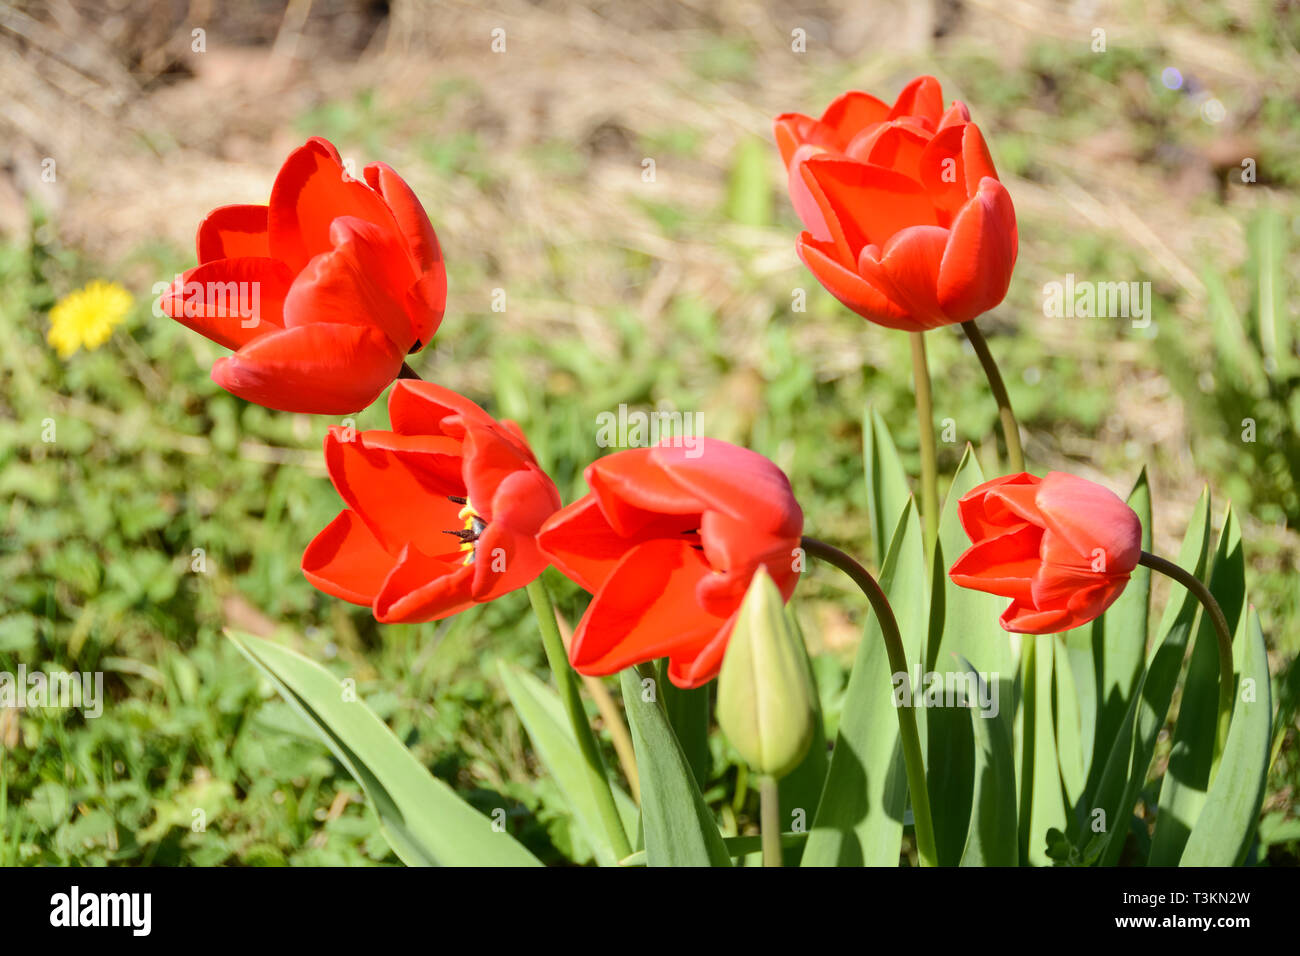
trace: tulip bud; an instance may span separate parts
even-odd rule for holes
[[[782,595],[764,568],[760,567],[752,580],[740,608],[719,675],[716,717],[725,734],[750,767],[757,773],[778,778],[792,771],[802,760],[814,735],[816,695],[804,648],[786,618]]]

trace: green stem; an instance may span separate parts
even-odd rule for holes
[[[762,858],[764,867],[779,867],[783,866],[781,825],[779,803],[779,787],[777,778],[765,776],[760,781],[760,805]]]
[[[1214,750],[1214,761],[1216,765],[1225,743],[1234,705],[1234,675],[1232,637],[1226,617],[1219,604],[1205,585],[1196,575],[1165,559],[1143,551],[1139,560],[1140,564],[1169,577],[1192,593],[1202,605],[1212,622],[1218,640],[1220,672],[1218,712]]]
[[[863,566],[846,553],[818,539],[803,536],[801,544],[806,553],[826,561],[841,570],[863,591],[877,617],[884,640],[892,673],[909,674],[904,646],[894,613],[884,593],[877,582]],[[923,755],[915,715],[911,705],[896,707],[913,815],[918,855],[922,866],[937,866],[937,858]]]
[[[614,857],[621,860],[631,854],[632,850],[621,820],[596,739],[588,721],[582,702],[576,673],[570,665],[557,624],[554,608],[548,589],[540,576],[527,586],[527,591],[541,630],[545,652],[567,714],[586,765],[594,799]]]
[[[937,446],[934,428],[931,385],[923,332],[910,332],[909,336],[911,347],[913,375],[918,418],[922,492],[921,507],[927,555],[933,553],[938,533],[939,507],[937,465]]]
[[[984,371],[998,408],[1000,421],[1006,446],[1009,469],[1013,474],[1025,471],[1025,461],[1021,444],[1018,424],[1002,376],[985,339],[973,319],[960,325],[974,349]]]

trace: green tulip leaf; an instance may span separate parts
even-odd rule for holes
[[[1166,718],[1199,605],[1196,597],[1176,583],[1172,588],[1158,631],[1160,636],[1106,759],[1096,787],[1084,802],[1083,819],[1075,844],[1081,849],[1091,843],[1098,834],[1104,834],[1098,862],[1113,866],[1121,854],[1138,794],[1145,783],[1158,736]],[[1201,577],[1205,572],[1210,531],[1208,489],[1199,498],[1176,562]]]
[[[499,671],[507,693],[529,736],[540,760],[557,784],[589,845],[593,848],[598,863],[603,866],[617,865],[619,861],[610,842],[595,801],[593,786],[603,785],[593,778],[595,772],[584,759],[567,717],[563,703],[555,690],[518,665],[500,661]],[[613,793],[626,832],[635,832],[639,812],[634,801],[621,789],[614,786]]]
[[[1245,859],[1257,827],[1268,776],[1272,722],[1273,717],[1267,651],[1257,612],[1251,608],[1234,640],[1234,665],[1239,676],[1233,716],[1219,767],[1203,803],[1200,814],[1186,842],[1179,861],[1182,866],[1237,866]]]
[[[274,643],[248,634],[226,631],[228,637],[244,655],[266,675],[289,705],[307,720],[364,791],[394,852],[408,865],[479,866],[540,866],[540,862],[508,833],[494,829],[493,822],[462,800],[449,786],[432,775],[364,703],[351,699],[340,682],[320,665]]]
[[[1148,866],[1176,866],[1192,828],[1204,807],[1212,769],[1217,724],[1220,675],[1218,639],[1209,616],[1203,612],[1196,632],[1183,687],[1166,770],[1160,788],[1156,822]],[[1230,507],[1226,514],[1210,577],[1209,587],[1225,614],[1230,630],[1238,631],[1245,598],[1245,564],[1239,526]]]
[[[848,681],[844,707],[811,832],[800,863],[805,866],[898,866],[908,790],[896,712],[894,683],[879,623],[871,614]],[[894,610],[905,647],[922,647],[928,620],[924,546],[920,523],[913,503],[908,499],[898,520],[879,581]]]
[[[675,736],[659,696],[659,681],[641,675],[631,667],[620,674],[623,702],[628,717],[637,762],[641,793],[641,818],[647,866],[731,866],[731,859],[712,815],[702,797],[689,762]]]

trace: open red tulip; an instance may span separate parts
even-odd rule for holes
[[[588,675],[606,675],[637,663],[668,656],[670,681],[682,688],[698,687],[716,676],[742,600],[756,568],[765,566],[787,601],[797,582],[796,558],[804,516],[782,471],[761,455],[718,440],[703,439],[693,448],[666,445],[618,452],[592,463],[584,473],[592,492],[548,519],[538,538],[542,550],[564,574],[594,595],[575,632],[569,654],[575,670]]]
[[[776,139],[789,173],[791,200],[806,229],[797,240],[797,252],[819,281],[849,308],[873,322],[895,329],[919,331],[969,320],[997,305],[1006,295],[1019,247],[1015,212],[1005,187],[1000,182],[982,135],[962,102],[944,109],[940,83],[926,75],[909,82],[891,108],[871,95],[853,90],[834,101],[820,119],[786,113],[775,120]]]
[[[331,480],[348,507],[309,544],[301,563],[306,577],[320,590],[353,603],[371,606],[376,619],[384,623],[437,620],[529,584],[548,565],[534,539],[543,522],[561,506],[553,481],[540,468],[516,423],[495,420],[470,400],[432,383],[403,380],[395,384],[388,402],[393,431],[350,432],[335,425],[325,440],[325,454]]]
[[[1043,480],[1025,473],[992,479],[973,489],[958,501],[959,517],[973,545],[954,562],[948,574],[956,584],[1013,599],[1000,621],[1007,631],[1031,634],[1057,633],[1088,623],[1102,614],[1123,591],[1141,554],[1141,523],[1135,512],[1107,488],[1069,474],[1051,471]]]
[[[162,312],[236,353],[213,364],[212,379],[229,392],[266,407],[295,412],[343,414],[366,408],[399,373],[406,355],[427,345],[442,320],[447,282],[441,250],[428,217],[409,186],[389,167],[379,162],[365,167],[363,182],[349,176],[334,145],[314,137],[288,157],[275,180],[268,205],[234,205],[217,208],[200,225],[197,238],[198,266],[185,272],[159,300]]]

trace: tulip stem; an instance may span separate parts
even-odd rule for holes
[[[815,538],[804,536],[800,544],[806,553],[826,561],[841,570],[863,591],[877,617],[884,640],[892,673],[909,673],[904,646],[896,619],[887,598],[874,577],[858,562],[848,554]],[[913,814],[917,851],[922,866],[937,866],[937,858],[923,755],[915,715],[911,705],[899,705],[896,710]]]
[[[631,854],[632,850],[616,804],[596,738],[588,721],[582,702],[576,673],[570,665],[557,623],[554,606],[548,589],[539,575],[526,588],[541,630],[546,655],[587,769],[593,796],[614,857],[620,861]]]
[[[764,867],[783,867],[779,788],[778,780],[774,777],[764,775],[760,782],[760,808],[762,859]]]
[[[914,387],[916,399],[919,433],[919,443],[921,466],[922,514],[927,555],[933,553],[938,534],[939,506],[937,464],[937,446],[934,427],[931,384],[923,332],[910,332],[909,336],[911,347]]]
[[[1218,715],[1214,748],[1214,761],[1216,765],[1225,744],[1234,704],[1234,674],[1232,636],[1226,617],[1220,605],[1202,581],[1194,574],[1172,562],[1147,552],[1142,551],[1139,560],[1140,564],[1167,576],[1190,591],[1203,606],[1213,625],[1218,640],[1220,673]]]
[[[973,319],[960,325],[974,349],[983,368],[991,391],[997,404],[1001,426],[1007,451],[1007,457],[1010,473],[1025,472],[1025,461],[1020,438],[1019,427],[1002,376],[985,338]]]

